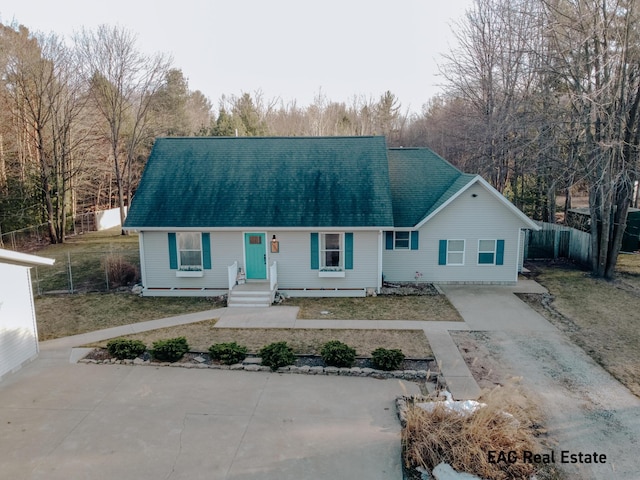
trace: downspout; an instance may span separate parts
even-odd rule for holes
[[[382,247],[383,231],[379,229],[378,234],[378,265],[377,284],[376,293],[379,294],[381,293],[382,283],[382,266],[383,262]]]
[[[140,266],[141,282],[143,290],[147,288],[146,269],[146,264],[144,248],[144,231],[139,231],[138,236],[139,240],[140,262]]]

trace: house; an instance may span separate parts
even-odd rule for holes
[[[538,227],[479,176],[464,174],[427,148],[388,149],[384,137],[239,137],[157,138],[123,228],[139,232],[143,295],[189,295],[210,296],[230,292],[230,304],[268,304],[276,289],[292,296],[362,296],[380,290],[383,277],[390,281],[513,283],[517,280],[522,229]]]
[[[17,370],[24,364],[34,359],[38,353],[38,339],[30,273],[30,267],[44,265],[52,265],[55,260],[6,250],[0,248],[0,380],[6,375]]]

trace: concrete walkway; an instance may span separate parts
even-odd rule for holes
[[[376,329],[423,330],[429,342],[440,369],[454,398],[462,400],[478,398],[481,392],[448,332],[456,330],[469,330],[469,326],[464,322],[415,321],[407,320],[305,320],[297,319],[298,307],[276,306],[265,308],[222,308],[106,329],[68,337],[42,342],[40,346],[42,354],[66,355],[73,363],[88,353],[88,349],[76,348],[82,345],[94,343],[117,337],[156,329],[202,321],[217,318],[216,328],[268,328],[333,329]]]

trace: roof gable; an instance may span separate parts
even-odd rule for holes
[[[413,227],[441,205],[457,191],[472,180],[474,176],[463,173],[428,148],[390,148],[389,153],[389,169],[393,202],[394,226],[399,227]]]
[[[127,228],[162,227],[287,227],[392,226],[393,218],[385,137],[191,137],[187,138],[158,138],[155,143],[125,222]]]
[[[464,174],[472,179],[467,182],[462,182],[459,188],[454,186],[444,195],[442,201],[438,202],[438,205],[431,209],[427,216],[418,224],[419,228],[436,215],[448,205],[460,196],[474,184],[478,183],[500,203],[504,206],[515,216],[522,222],[524,228],[535,230],[539,230],[542,228],[538,225],[514,205],[503,195],[492,186],[483,178],[479,175],[474,175]]]

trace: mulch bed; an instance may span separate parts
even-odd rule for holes
[[[420,359],[405,359],[401,367],[402,370],[427,370],[433,372],[437,371],[437,365],[434,358],[422,358]],[[214,364],[220,364],[220,362],[212,360],[208,353],[200,352],[189,352],[180,360],[175,363]],[[316,366],[326,366],[321,357],[316,355],[296,355],[297,360],[294,366],[300,367],[305,366],[313,367]],[[111,360],[113,358],[105,348],[96,348],[85,357],[85,359],[100,361],[102,362]],[[365,357],[357,357],[353,366],[361,368],[374,368],[371,358]],[[150,352],[145,352],[140,358],[143,360],[151,360]],[[248,355],[248,359],[256,356],[254,355]]]

